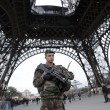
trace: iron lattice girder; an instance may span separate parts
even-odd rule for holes
[[[104,19],[109,12],[109,7],[110,5],[109,0],[96,0],[98,1],[91,0],[87,1],[89,0],[83,1],[85,0],[80,0],[79,4],[76,9],[74,13],[70,15],[68,15],[68,19],[67,19],[65,23],[65,18],[65,17],[58,16],[54,15],[52,15],[52,17],[46,15],[44,16],[40,16],[41,19],[36,15],[31,14],[30,9],[31,9],[30,2],[29,0],[11,0],[13,1],[9,1],[9,2],[12,7],[14,13],[13,14],[17,23],[17,28],[19,35],[19,37],[23,37],[25,33],[26,34],[29,34],[29,38],[31,36],[35,36],[36,34],[36,38],[45,37],[43,36],[45,33],[47,39],[51,37],[55,34],[57,35],[52,38],[57,39],[60,37],[63,38],[63,37],[65,38],[65,35],[68,37],[69,38],[75,38],[73,37],[80,38],[89,37],[91,33],[92,33],[97,29]],[[55,22],[52,29],[52,26],[51,29],[48,21],[47,23],[47,18],[49,22],[54,21],[55,21]],[[67,26],[65,27],[67,28],[63,27],[66,22],[70,22],[69,25],[70,23],[72,27]],[[34,24],[35,20],[36,22],[36,24],[34,26],[30,28],[30,24]],[[62,21],[63,25],[62,25],[57,22],[60,21],[61,22],[60,18],[62,19]],[[43,22],[43,29],[42,26],[40,28],[40,23]],[[56,17],[60,19],[55,19],[57,20],[56,22],[54,19]],[[55,29],[55,25],[57,25],[57,27]],[[62,26],[62,27],[63,28],[58,27],[58,26]],[[64,35],[63,32],[67,33],[66,34]],[[61,33],[61,36],[59,36],[59,33]],[[51,32],[52,35],[48,34]],[[6,1],[7,3],[7,0],[3,0]],[[41,20],[44,19],[44,21]],[[36,31],[35,29],[36,27]],[[53,34],[52,32],[53,30]],[[43,33],[43,35],[41,34]]]
[[[26,60],[24,59],[28,57],[25,57],[26,55],[29,57],[33,56],[33,55],[41,53],[39,52],[43,53],[44,52],[46,48],[53,48],[54,51],[54,49],[59,53],[65,54],[74,59],[76,60],[74,61],[78,61],[74,58],[73,58],[75,53],[76,56],[76,54],[75,50],[72,49],[75,49],[75,45],[73,43],[70,39],[58,40],[42,40],[38,39],[40,40],[34,39],[27,39],[21,51],[21,57],[19,57],[18,62],[16,65],[16,68],[22,61]],[[27,54],[28,54],[30,55],[28,56]],[[79,43],[80,45],[80,42]]]
[[[93,71],[91,67],[92,66],[90,62],[87,58],[88,58],[87,52],[88,54],[90,50],[83,50],[88,47],[86,47],[82,46],[82,41],[88,42],[86,41],[91,41],[91,44],[88,45],[92,47],[94,54],[95,57],[91,56],[93,60],[93,64],[95,65],[96,61],[101,64],[95,66],[98,76],[101,72],[102,76],[104,71],[108,72],[109,70],[108,65],[104,66],[102,65],[103,61],[106,63],[104,55],[105,56],[107,56],[108,46],[110,41],[109,34],[109,27],[107,26],[109,23],[109,2],[108,0],[102,1],[103,0],[95,1],[87,1],[81,0],[80,3],[75,12],[68,16],[44,15],[43,16],[37,15],[32,15],[30,12],[29,0],[21,0],[23,1],[13,0],[8,1],[6,0],[1,0],[0,3],[0,26],[1,24],[0,31],[0,44],[0,72],[1,70],[0,77],[0,86],[4,91],[6,87],[11,76],[13,72],[17,67],[21,63],[26,59],[36,54],[44,52],[43,50],[46,48],[50,48],[53,47],[57,52],[65,54],[76,60],[82,66],[84,70],[87,74],[87,79],[92,83],[93,76]],[[103,57],[96,58],[99,54],[98,55],[97,49],[98,45],[102,49],[103,46],[104,50],[103,52],[102,50]],[[106,22],[104,26],[100,27],[99,26],[102,22]],[[95,32],[93,31],[98,32],[99,38],[97,37],[96,33],[92,33]],[[34,40],[38,40],[40,39],[41,41],[37,42],[35,41],[34,43]],[[102,48],[99,43],[100,39],[101,40]],[[28,42],[30,38],[32,40],[32,42]],[[78,40],[79,38],[83,38],[83,39],[84,40]],[[69,40],[61,41],[65,39],[71,39]],[[84,37],[88,36],[89,37],[84,39],[85,38]],[[104,31],[104,28],[106,28],[106,31]],[[6,7],[4,3],[8,4],[6,5]],[[101,31],[102,29],[103,27],[103,32]],[[51,40],[46,40],[46,39],[50,39]],[[108,22],[104,21],[108,20]],[[77,38],[76,40],[73,38]],[[96,29],[98,28],[99,30]],[[11,33],[6,33],[9,32]],[[104,36],[106,35],[107,37]],[[56,41],[54,40],[57,39]],[[104,43],[103,41],[104,38]],[[35,50],[33,49],[36,48]],[[70,49],[72,48],[73,50]],[[85,61],[86,58],[87,60]]]
[[[110,28],[110,21],[109,23],[110,19],[110,15],[108,15],[107,18],[106,17],[103,23],[104,24],[101,24],[99,28],[94,33],[94,38],[93,39],[95,40],[91,41],[96,43],[93,43],[92,47],[94,51],[94,53],[96,57],[98,64],[100,67],[101,73],[105,74],[106,76],[108,72],[109,73],[110,68],[108,58],[108,53],[110,42],[110,35],[109,37],[110,33],[110,30],[109,32]]]
[[[18,27],[16,18],[15,13],[13,9],[12,4],[11,5],[10,1],[6,0],[0,0],[0,30],[1,30],[5,33],[5,37],[8,37],[6,38],[11,37],[18,35]]]
[[[36,20],[31,24],[30,24],[28,33],[26,34],[29,36],[31,36],[31,38],[36,38],[40,39],[38,38],[45,39],[66,39],[68,35],[68,39],[71,38],[75,37],[74,36],[73,31],[74,33],[73,29],[74,31],[74,26],[72,25],[70,17],[60,16],[54,16],[54,17],[51,15],[47,15],[43,16],[45,15],[39,16],[41,15],[36,15]]]
[[[108,0],[102,1],[104,0],[81,0],[79,6],[79,8],[77,8],[74,15],[72,16],[78,19],[75,19],[73,18],[75,22],[76,27],[75,30],[76,35],[75,33],[75,35],[79,37],[80,36],[85,37],[89,37],[99,26],[103,21],[105,17],[109,14],[110,1]]]
[[[88,74],[86,76],[88,80],[92,80],[91,79],[91,78],[88,79],[89,76],[90,78],[91,74],[93,79],[93,73],[90,66],[89,65],[88,61],[86,61],[84,57],[81,55],[80,54],[81,58],[82,61],[83,58],[83,63],[86,62],[84,65],[82,65],[81,60],[80,62],[79,57],[77,54],[76,50],[73,49],[68,47],[66,48],[60,47],[62,48],[49,48],[52,50],[56,52],[57,53],[61,53],[66,55],[72,58],[73,59],[82,67],[85,66],[83,67],[87,70],[84,71]],[[22,50],[21,55],[18,59],[15,65],[12,73],[10,73],[10,76],[8,78],[7,82],[8,82],[11,76],[14,71],[22,62],[31,57],[37,54],[44,53],[46,49],[47,48],[41,48],[43,49],[39,48],[41,49],[37,48],[34,48],[30,49],[25,47],[25,48],[21,50],[21,52]],[[12,64],[13,66],[14,61]],[[89,82],[93,83],[91,81]]]
[[[22,45],[17,46],[20,48],[21,48],[21,52],[15,65],[15,61],[13,61],[17,58],[14,58],[11,64],[12,67],[10,68],[13,68],[12,72],[8,74],[10,74],[10,75],[6,77],[5,82],[6,80],[7,84],[12,74],[17,67],[24,61],[30,57],[37,54],[42,53],[44,52],[46,48],[50,48],[52,47],[55,52],[56,50],[56,52],[64,54],[74,59],[80,66],[85,68],[85,72],[87,72],[87,75],[86,76],[89,81],[90,79],[91,84],[92,83],[90,75],[91,77],[91,74],[93,79],[93,73],[91,69],[91,67],[89,67],[89,64],[87,60],[85,64],[85,59],[84,61],[85,58],[81,55],[79,55],[83,57],[81,57],[81,61],[83,59],[83,61],[82,61],[84,64],[84,66],[79,59],[78,55],[77,57],[77,52],[73,49],[77,48],[79,50],[77,46],[77,45],[80,46],[81,46],[80,42],[74,42],[74,45],[72,41],[71,43],[71,40],[67,40],[66,38],[63,42],[63,39],[62,41],[58,40],[57,42],[57,40],[52,43],[52,41],[50,40],[43,41],[41,40],[42,41],[38,40],[38,42],[35,38],[34,40],[30,39],[31,40],[27,40],[24,45],[22,49],[21,47]],[[16,53],[15,57],[19,54],[17,53]],[[19,42],[22,44],[24,43]],[[43,48],[42,46],[43,44]],[[90,78],[88,78],[89,76]]]
[[[97,35],[100,43],[99,42],[99,46],[100,44],[103,50],[104,55],[105,54],[107,60],[108,56],[108,52],[110,41],[110,15],[108,15],[107,18],[106,18],[104,23],[100,26],[96,32]]]
[[[12,59],[11,57],[11,61],[9,70],[8,70],[6,75],[4,79],[3,80],[2,86],[5,90],[6,85],[7,85],[10,78],[13,72],[17,67],[18,65],[28,58],[36,54],[42,53],[43,52],[42,49],[35,50],[37,49],[37,47],[38,43],[37,42],[35,47],[35,42],[36,41],[32,40],[31,38],[30,41],[27,40],[24,45],[20,45],[23,44],[20,40],[18,47],[15,48],[16,52],[13,57]],[[82,66],[82,65],[79,60],[76,52],[75,51],[75,50],[68,48],[61,49],[61,48],[59,49],[55,48],[55,52],[56,50],[57,52],[62,53],[71,57],[72,58],[76,61]],[[59,41],[54,42],[53,44],[55,47],[55,44],[60,44],[59,47],[63,46],[61,44],[63,43],[65,46],[67,43],[67,47],[71,45],[72,47],[72,42],[69,41],[71,40],[65,40],[65,42],[59,40]],[[41,41],[43,45],[44,43],[46,47],[46,44],[48,47],[48,42],[50,42],[51,45],[52,43],[50,41]],[[90,72],[90,69],[85,69],[88,71],[89,70]],[[20,51],[22,52],[18,53],[19,49]],[[29,48],[30,50],[28,53]],[[34,43],[32,43],[33,41],[34,41]],[[89,73],[88,76],[89,78]],[[79,43],[78,45],[80,45]],[[88,68],[88,66],[86,67]]]

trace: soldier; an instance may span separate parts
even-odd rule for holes
[[[70,76],[69,77],[70,80],[68,80],[64,83],[60,80],[54,76],[52,74],[54,73],[51,74],[47,72],[47,74],[44,69],[37,67],[35,71],[34,75],[33,84],[35,88],[36,86],[41,97],[41,100],[42,104],[40,110],[65,110],[63,102],[63,96],[64,92],[69,90],[71,86],[71,84],[70,79],[71,81],[74,77],[74,75],[65,68],[64,67],[60,65],[56,65],[52,62],[54,62],[54,54],[55,54],[54,52],[50,50],[46,50],[45,53],[46,64],[43,64],[44,67],[50,71],[54,68],[58,68],[55,70],[59,70],[63,74],[66,76]]]

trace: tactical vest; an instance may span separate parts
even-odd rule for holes
[[[41,87],[37,87],[38,89],[38,91],[43,99],[54,98],[62,98],[62,95],[60,95],[64,92],[69,90],[71,86],[71,82],[69,81],[67,81],[65,85],[61,85],[63,84],[59,83],[58,86],[56,85],[54,81],[45,81],[43,85]],[[42,73],[40,74],[43,74],[43,71],[42,70],[38,70]],[[62,67],[58,65],[58,66],[55,67],[61,68]],[[65,72],[67,71],[64,71],[64,74],[67,74],[69,74]]]

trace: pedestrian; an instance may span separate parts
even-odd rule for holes
[[[72,92],[71,97],[72,95],[72,101],[75,100],[75,93]]]
[[[108,102],[109,100],[110,102],[110,98],[108,96],[109,91],[107,87],[103,82],[102,85],[102,91],[104,96],[105,102],[104,103]]]
[[[72,80],[74,77],[74,75],[72,74],[68,74],[70,73],[66,68],[61,65],[56,65],[52,62],[54,62],[54,54],[56,53],[50,50],[46,50],[45,53],[46,64],[42,64],[38,65],[38,66],[35,71],[34,76],[33,83],[34,87],[37,87],[39,93],[41,98],[41,103],[42,101],[41,109],[39,110],[65,110],[63,102],[63,96],[64,92],[69,90],[71,85],[71,84],[70,80],[63,81],[65,80],[64,76],[65,76]]]
[[[11,109],[13,110],[14,102],[14,101],[11,97],[10,101],[11,105]]]
[[[65,93],[63,95],[63,101],[65,105],[66,103],[66,101],[67,97]]]
[[[72,100],[71,93],[68,94],[68,99],[71,104],[71,98]]]
[[[37,105],[38,105],[39,100],[38,96],[36,99]]]
[[[91,97],[91,90],[89,90],[88,93],[88,97]]]
[[[81,92],[79,90],[78,95],[80,101],[81,99]]]
[[[94,89],[93,92],[94,96],[96,93]]]
[[[29,99],[26,99],[26,105],[27,107],[29,103]]]

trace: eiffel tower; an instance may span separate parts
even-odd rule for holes
[[[109,64],[108,55],[110,39],[110,0],[61,0],[61,6],[46,5],[42,5],[38,6],[36,4],[37,0],[0,0],[0,96],[3,96],[7,88],[7,86],[11,76],[15,70],[22,62],[31,57],[40,53],[44,53],[44,51],[48,48],[58,53],[64,54],[70,57],[74,60],[81,66],[84,71],[89,85],[93,89],[96,85],[100,88],[102,82],[110,83],[109,76],[110,78],[110,68]]]

